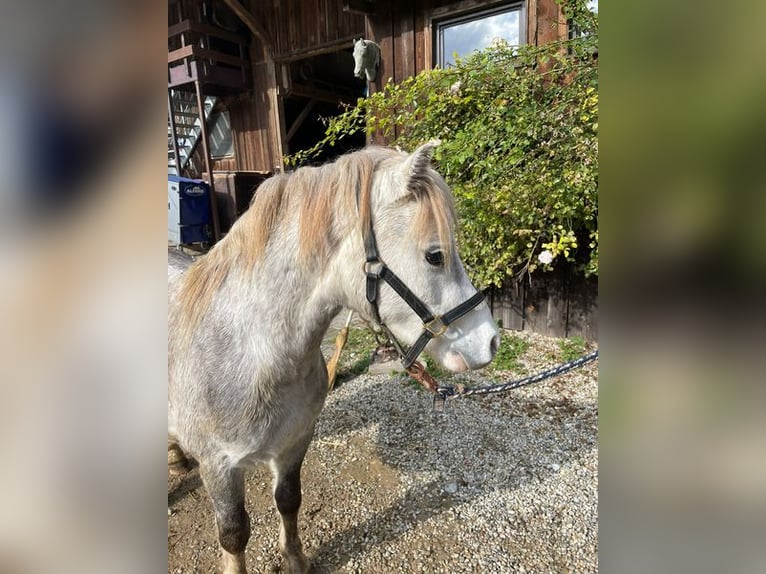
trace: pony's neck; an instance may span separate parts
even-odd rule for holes
[[[381,173],[375,170],[382,162],[394,156],[395,152],[373,149],[320,168],[303,168],[291,175],[272,180],[268,187],[259,190],[260,196],[223,241],[220,261],[236,261],[237,270],[228,294],[235,296],[253,325],[269,331],[269,336],[284,342],[287,336],[311,346],[318,345],[331,320],[343,306],[365,313],[362,231],[361,222],[369,221],[369,211],[378,198]]]
[[[229,295],[238,298],[237,306],[242,310],[241,321],[245,329],[258,329],[256,336],[284,353],[294,356],[316,351],[330,323],[343,305],[343,295],[337,291],[337,285],[328,271],[335,266],[332,259],[325,270],[304,266],[298,261],[297,246],[278,243],[271,245],[260,262],[252,270],[242,267],[233,276]]]

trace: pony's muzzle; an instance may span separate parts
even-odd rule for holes
[[[469,370],[469,367],[463,356],[460,352],[450,351],[446,353],[443,361],[444,367],[453,372],[461,373]]]
[[[461,372],[469,370],[475,370],[483,368],[490,364],[495,357],[499,349],[501,342],[501,338],[499,332],[495,329],[491,336],[486,338],[482,337],[483,342],[474,342],[473,351],[461,347],[453,348],[446,353],[444,357],[444,366],[448,369],[454,372]]]

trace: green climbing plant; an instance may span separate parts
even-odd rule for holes
[[[512,46],[500,41],[461,60],[447,69],[426,70],[399,83],[388,82],[383,89],[351,106],[339,116],[328,119],[325,137],[313,147],[285,158],[288,165],[297,166],[310,162],[321,150],[354,133],[379,134],[392,144],[409,151],[428,140],[441,139],[433,160],[455,194],[461,224],[459,238],[461,256],[472,279],[481,286],[501,286],[510,276],[520,280],[528,273],[548,271],[565,260],[587,275],[598,275],[598,136],[597,16],[586,9],[584,0],[562,0],[564,12],[579,32],[578,37],[541,46]]]

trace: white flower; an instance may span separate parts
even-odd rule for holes
[[[451,86],[449,90],[452,95],[459,95],[460,93],[461,85],[462,85],[461,81],[457,81]]]
[[[538,256],[538,260],[542,263],[547,265],[551,263],[553,259],[553,254],[548,250],[543,250]]]

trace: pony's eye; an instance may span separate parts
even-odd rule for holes
[[[426,257],[425,255],[426,260],[430,265],[437,266],[442,266],[444,263],[444,259],[443,252],[439,250],[431,251],[426,252]]]

